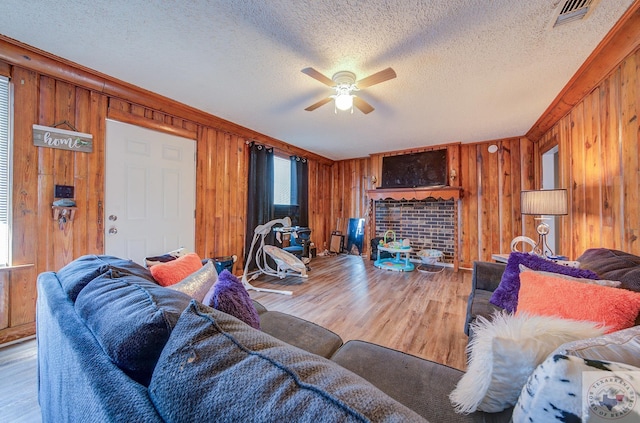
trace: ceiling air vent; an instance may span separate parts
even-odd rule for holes
[[[585,18],[597,4],[598,0],[565,0],[563,4],[560,7],[559,13],[553,27],[576,20]]]

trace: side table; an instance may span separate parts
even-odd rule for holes
[[[547,259],[557,264],[564,266],[578,268],[580,265],[580,263],[576,261],[568,260],[563,256],[558,256],[563,258],[562,259],[554,257],[553,258],[549,257]],[[502,263],[507,264],[508,262],[509,254],[492,254],[491,259],[498,263]]]
[[[509,254],[492,254],[491,258],[496,262],[500,263],[504,263],[506,264],[508,262]]]

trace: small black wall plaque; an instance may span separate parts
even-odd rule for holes
[[[54,197],[57,198],[74,198],[74,188],[73,186],[61,185],[55,185],[55,190]]]

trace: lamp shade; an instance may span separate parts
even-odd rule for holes
[[[567,205],[567,189],[554,189],[552,190],[544,190],[522,191],[521,194],[521,214],[526,215],[564,215],[568,214]]]

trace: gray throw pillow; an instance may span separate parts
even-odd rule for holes
[[[161,417],[167,421],[203,421],[248,422],[252,421],[271,422],[299,421],[312,422],[340,421],[367,422],[371,421],[424,422],[421,417],[380,391],[364,380],[333,362],[289,345],[253,328],[226,314],[192,301],[177,323],[161,355],[149,386],[149,393]]]

